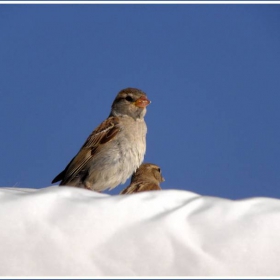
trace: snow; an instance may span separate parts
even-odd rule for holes
[[[169,190],[146,192],[131,195],[113,196],[77,188],[53,186],[41,189],[0,188],[0,276],[128,276],[280,276],[279,258],[280,254],[280,200],[269,198],[252,198],[234,201],[213,197],[202,196],[187,191]]]

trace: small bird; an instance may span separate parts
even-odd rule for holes
[[[161,170],[160,167],[154,164],[148,163],[143,163],[136,171],[132,176],[130,185],[123,190],[122,190],[120,194],[129,194],[146,191],[157,190],[161,190],[160,183],[165,181],[161,174]]]
[[[146,148],[146,139],[147,127],[144,118],[146,112],[146,108],[151,102],[142,90],[134,88],[127,88],[120,91],[117,95],[111,107],[111,111],[108,118],[99,125],[90,135],[75,157],[70,162],[63,171],[54,178],[52,183],[61,181],[60,185],[64,185],[84,188],[100,192],[109,189],[113,189],[118,185],[124,183],[140,165],[143,161]]]

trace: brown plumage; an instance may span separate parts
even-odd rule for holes
[[[122,183],[124,183],[139,166],[143,161],[146,148],[146,137],[147,129],[144,117],[146,113],[146,108],[150,103],[145,93],[139,89],[133,88],[126,88],[118,93],[112,105],[109,117],[100,124],[90,135],[80,150],[61,173],[53,179],[52,183],[61,181],[60,185],[81,187],[97,191],[102,191],[109,188],[111,189]]]
[[[160,183],[165,181],[161,174],[161,170],[160,167],[154,164],[148,163],[143,163],[136,171],[132,176],[130,185],[123,190],[122,190],[120,194],[129,194],[146,191],[157,190],[161,190]]]

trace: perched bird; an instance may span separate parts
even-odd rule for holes
[[[130,194],[138,192],[148,191],[155,190],[161,190],[160,183],[165,181],[161,174],[161,170],[160,167],[154,164],[148,163],[143,163],[136,171],[132,176],[130,185],[123,190],[120,194]]]
[[[124,183],[140,165],[143,161],[146,148],[146,139],[147,127],[144,118],[146,112],[146,108],[151,102],[143,91],[135,88],[127,88],[120,91],[116,97],[112,105],[109,117],[98,126],[90,135],[75,157],[70,162],[63,171],[54,178],[52,183],[61,181],[60,185],[80,187],[100,192],[106,189],[111,189],[122,183]]]

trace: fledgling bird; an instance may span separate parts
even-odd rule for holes
[[[80,187],[100,192],[107,189],[111,189],[122,183],[124,183],[140,165],[143,161],[146,148],[146,139],[147,127],[144,118],[146,112],[146,108],[151,102],[143,91],[135,88],[127,88],[120,91],[116,97],[112,105],[109,117],[98,126],[90,135],[75,157],[70,162],[63,171],[54,178],[52,183],[61,181],[60,185]]]
[[[160,183],[165,181],[163,177],[162,176],[160,167],[154,164],[148,163],[143,163],[136,171],[132,176],[130,185],[123,190],[122,190],[120,194],[129,194],[146,191],[157,190],[161,190]]]

